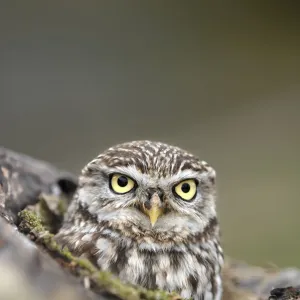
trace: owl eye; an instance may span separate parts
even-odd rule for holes
[[[174,187],[174,193],[182,199],[186,201],[190,201],[191,200],[195,197],[197,190],[197,186],[196,181],[192,179],[188,179],[181,182]]]
[[[127,193],[133,189],[135,185],[135,183],[132,179],[127,176],[120,174],[114,174],[111,176],[110,183],[111,187],[114,192],[119,194],[123,194]]]

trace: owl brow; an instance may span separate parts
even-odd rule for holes
[[[200,178],[198,177],[202,175],[198,172],[196,172],[192,170],[185,170],[177,174],[172,176],[168,179],[165,180],[169,183],[176,183],[184,180],[191,179],[195,179]]]
[[[107,171],[107,175],[105,176],[109,176],[111,174],[116,173],[128,176],[129,177],[136,181],[137,180],[141,177],[142,173],[134,166],[126,166],[128,167],[122,166],[117,166],[113,168],[111,168],[108,170]]]

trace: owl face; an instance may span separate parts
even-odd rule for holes
[[[138,228],[143,232],[172,232],[195,234],[202,231],[216,214],[215,207],[215,171],[207,164],[186,151],[176,147],[157,142],[143,141],[136,141],[115,146],[109,149],[88,164],[83,170],[80,180],[80,188],[78,192],[78,199],[87,207],[91,214],[96,215],[99,220],[110,222],[111,225],[125,223]]]

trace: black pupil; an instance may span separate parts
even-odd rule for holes
[[[187,193],[190,191],[190,185],[187,183],[183,183],[181,187],[182,192]]]
[[[124,176],[120,176],[117,181],[118,185],[121,187],[125,187],[128,183],[128,178]]]

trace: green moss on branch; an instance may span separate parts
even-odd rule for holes
[[[43,246],[52,257],[63,259],[62,265],[78,276],[88,278],[98,289],[103,290],[117,296],[122,299],[142,300],[177,300],[181,299],[177,294],[173,294],[158,290],[154,291],[126,284],[122,282],[117,278],[108,272],[99,271],[90,261],[73,256],[71,252],[67,249],[59,246],[54,239],[54,235],[48,232],[44,226],[41,218],[37,216],[35,212],[29,210],[25,210],[19,213],[20,222],[19,229],[24,233],[29,234],[36,244]]]

